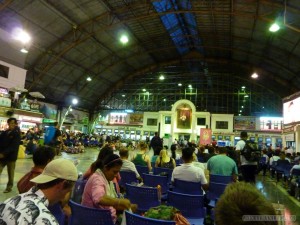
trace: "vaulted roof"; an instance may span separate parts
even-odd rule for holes
[[[300,90],[300,73],[300,9],[298,0],[251,0],[247,1],[235,0],[121,0],[31,0],[13,1],[7,0],[0,3],[0,28],[8,32],[16,25],[22,25],[33,37],[23,66],[28,70],[25,87],[31,91],[39,91],[45,95],[47,101],[64,106],[70,104],[70,99],[76,96],[79,100],[79,107],[92,112],[115,109],[132,109],[142,111],[170,110],[172,104],[177,100],[185,98],[191,100],[198,109],[218,113],[230,113],[246,115],[280,115],[282,111],[281,99]],[[275,21],[281,22],[281,29],[275,33],[268,32],[268,28]],[[119,39],[124,32],[128,35],[129,41],[126,45],[120,44]],[[255,72],[260,75],[255,81],[250,76]],[[91,82],[86,81],[87,76],[92,78]],[[165,79],[157,79],[163,74]],[[187,87],[192,84],[192,89]]]

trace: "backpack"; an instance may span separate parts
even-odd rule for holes
[[[243,155],[247,161],[252,162],[256,162],[260,160],[261,156],[261,152],[258,148],[258,147],[257,143],[247,140],[246,142],[245,140],[245,145],[243,149],[241,151],[241,155]]]
[[[56,130],[54,126],[48,126],[50,127],[46,128],[44,139],[44,144],[48,145],[52,143],[53,141],[54,135],[55,137],[55,132]]]

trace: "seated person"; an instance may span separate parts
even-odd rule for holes
[[[103,160],[99,159],[97,160],[95,165],[97,170],[92,174],[86,184],[82,198],[82,205],[89,207],[95,208],[110,209],[113,220],[116,224],[117,218],[117,210],[121,211],[130,209],[135,210],[137,206],[133,204],[132,205],[128,199],[121,199],[117,198],[117,194],[115,190],[114,185],[112,181],[118,174],[121,168],[123,163],[121,158],[117,155],[113,154],[108,154]]]
[[[208,185],[207,180],[205,176],[204,171],[200,168],[193,165],[193,160],[194,148],[188,147],[182,149],[182,158],[184,163],[181,166],[175,167],[173,171],[171,179],[173,183],[175,178],[176,179],[186,181],[197,182],[201,182],[202,187],[205,191],[206,190],[208,189]]]
[[[156,161],[159,156],[160,155],[153,155],[151,158],[151,165],[155,166]],[[155,148],[158,150],[156,151],[160,153],[162,149],[162,147],[160,146],[158,146]]]
[[[36,151],[37,147],[37,140],[32,137],[31,137],[28,143],[27,143],[25,152],[27,155],[31,155]]]
[[[217,175],[228,176],[232,176],[232,180],[235,181],[237,180],[238,171],[237,166],[234,160],[227,156],[227,148],[225,147],[220,147],[219,150],[219,154],[212,157],[208,160],[207,165],[207,169],[209,170],[210,174]]]
[[[96,164],[98,160],[102,160],[108,155],[113,154],[113,148],[109,145],[107,144],[106,146],[105,144],[103,148],[101,148],[96,161],[93,163],[91,165],[88,169],[83,175],[83,179],[88,179],[96,170]],[[113,178],[113,182],[115,185],[118,194],[119,192],[120,194],[120,190],[118,182],[120,180],[120,176],[118,173],[117,176]]]
[[[17,186],[19,193],[24,193],[30,190],[30,188],[36,185],[30,181],[32,179],[37,176],[41,174],[48,163],[54,159],[55,155],[55,151],[52,147],[44,146],[40,146],[33,154],[33,161],[34,165],[31,170],[31,171],[26,174],[18,181]]]
[[[148,149],[148,147],[146,143],[144,142],[140,142],[138,146],[138,150],[139,149],[136,155],[132,161],[135,165],[143,166],[147,166],[150,172],[151,170],[151,164],[149,155],[146,153]]]
[[[223,194],[218,201],[216,205],[215,212],[215,223],[219,225],[239,225],[250,224],[273,225],[278,225],[277,221],[253,221],[246,215],[254,215],[256,219],[258,215],[276,215],[275,210],[271,202],[266,199],[254,186],[248,183],[242,182],[234,183],[228,185]],[[246,220],[249,219],[249,221]]]
[[[129,154],[127,149],[125,148],[121,148],[119,152],[121,158],[123,163],[121,169],[119,170],[124,171],[131,171],[135,173],[136,174],[136,178],[140,181],[142,181],[142,179],[136,168],[134,163],[128,160],[128,156]],[[122,180],[122,177],[121,178]]]
[[[176,163],[174,159],[168,156],[167,150],[163,149],[165,150],[161,150],[160,153],[159,157],[157,158],[155,163],[155,167],[159,167],[173,169],[176,167]]]

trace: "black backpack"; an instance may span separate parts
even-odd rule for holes
[[[245,145],[243,149],[241,151],[241,155],[243,155],[247,161],[254,162],[256,162],[260,160],[261,156],[261,152],[258,148],[258,144],[252,141],[247,140],[246,142],[245,140]]]

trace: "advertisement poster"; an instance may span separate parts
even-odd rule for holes
[[[135,113],[131,113],[133,114],[130,114],[129,124],[140,125],[144,124],[143,123],[143,114]]]
[[[256,128],[256,118],[254,117],[246,117],[240,116],[238,117],[234,117],[234,129],[239,130],[255,130]]]
[[[199,144],[202,145],[204,145],[211,144],[212,140],[212,133],[211,129],[201,128],[200,131],[200,140]]]
[[[190,129],[191,127],[191,109],[178,109],[177,112],[177,128],[182,129]]]

